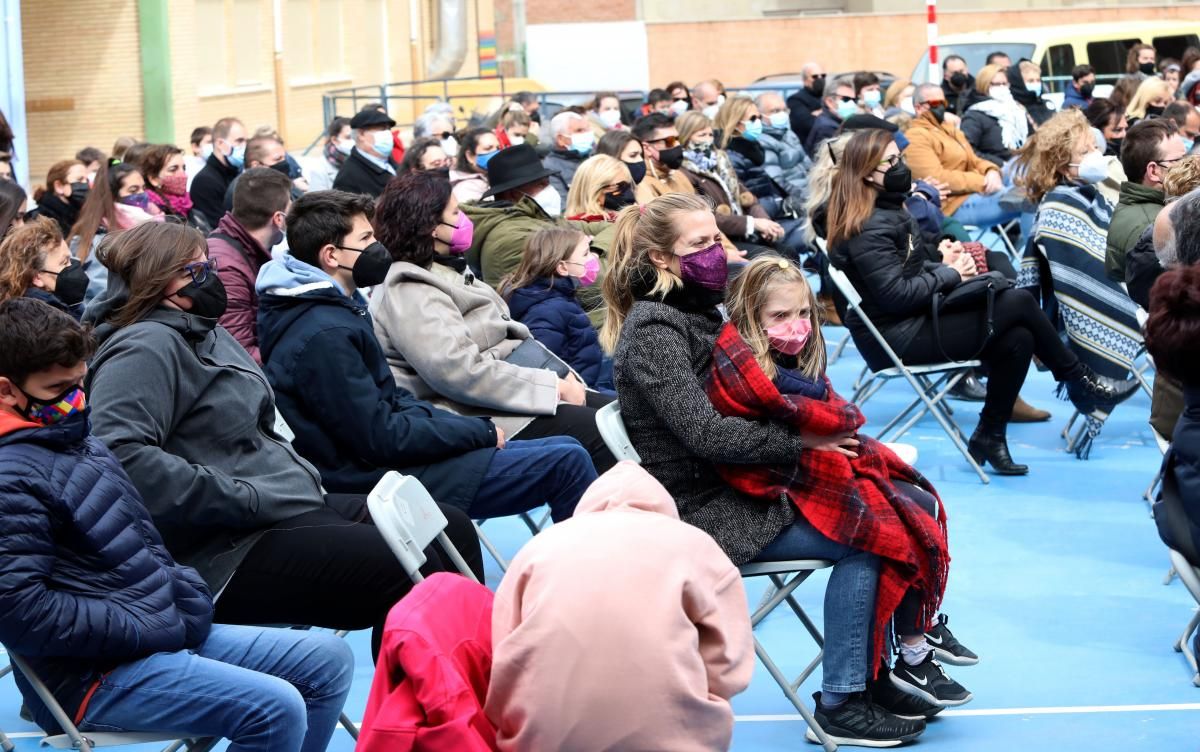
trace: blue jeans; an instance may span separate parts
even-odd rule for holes
[[[480,483],[478,493],[467,512],[475,520],[514,515],[549,503],[552,519],[556,522],[569,518],[584,492],[598,476],[590,455],[577,440],[567,435],[537,439],[508,441],[503,449],[495,453]]]
[[[348,644],[329,633],[214,624],[207,639],[197,649],[157,654],[122,665],[103,677],[79,726],[82,731],[111,732],[139,731],[181,733],[229,739],[229,752],[321,752],[327,748],[351,685],[354,659]]]
[[[1020,217],[1020,212],[1007,209],[1001,206],[1000,201],[1001,193],[989,194],[976,193],[971,195],[951,216],[962,224],[982,228],[990,228],[998,224],[1003,224]]]
[[[864,690],[869,673],[874,667],[870,657],[870,644],[880,565],[879,558],[873,554],[842,545],[826,537],[798,514],[796,521],[764,548],[755,561],[778,561],[794,559],[827,559],[835,562],[825,591],[824,606],[824,653],[822,667],[822,689],[829,692],[850,693]]]

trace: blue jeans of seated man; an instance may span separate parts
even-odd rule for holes
[[[1007,209],[1000,204],[1000,193],[990,194],[975,193],[971,195],[951,216],[962,224],[985,229],[990,228],[998,224],[1004,224],[1021,216],[1020,212]]]
[[[80,730],[98,732],[170,732],[229,739],[229,752],[322,752],[329,744],[353,678],[353,654],[345,641],[328,633],[214,624],[206,640],[195,650],[160,653],[122,665],[104,676],[88,704]]]
[[[549,503],[552,519],[556,522],[569,518],[583,493],[598,476],[589,454],[576,439],[565,435],[538,439],[508,441],[505,447],[495,453],[480,483],[478,493],[467,512],[475,520],[514,515]]]
[[[796,521],[787,528],[756,557],[755,561],[781,561],[795,559],[824,559],[836,562],[831,572],[824,597],[824,653],[822,665],[822,689],[829,692],[850,693],[864,690],[873,663],[870,659],[870,644],[881,560],[873,554],[836,543],[821,533],[799,514]]]

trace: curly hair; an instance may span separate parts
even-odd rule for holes
[[[1182,196],[1200,187],[1200,155],[1184,157],[1169,169],[1163,179],[1163,188],[1167,197],[1177,197]]]
[[[1173,268],[1163,273],[1154,284],[1151,292],[1149,317],[1145,325],[1145,344],[1158,369],[1184,382],[1185,386],[1200,384],[1200,359],[1196,350],[1196,343],[1200,341],[1200,266],[1193,265]]]
[[[48,217],[40,217],[9,233],[0,244],[0,301],[22,297],[33,283],[33,278],[44,268],[48,253],[59,247],[63,240],[58,224]]]
[[[409,172],[420,171],[424,169],[421,165],[425,153],[430,149],[436,147],[442,150],[441,141],[436,137],[421,137],[414,140],[407,150],[398,170],[399,174],[403,175]]]
[[[386,247],[394,261],[403,261],[428,269],[436,253],[433,235],[452,196],[451,185],[445,172],[414,170],[391,180],[376,202],[373,222],[376,239]]]
[[[1075,107],[1058,113],[1040,127],[1019,151],[1016,182],[1026,189],[1029,200],[1036,205],[1048,193],[1067,179],[1073,150],[1082,138],[1092,139],[1091,127],[1083,113]]]

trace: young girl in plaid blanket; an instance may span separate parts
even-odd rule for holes
[[[857,407],[834,392],[825,373],[825,345],[818,320],[816,299],[800,269],[782,258],[767,256],[751,261],[729,288],[726,304],[730,319],[718,334],[706,390],[720,415],[782,421],[802,431],[804,449],[791,466],[721,464],[716,468],[724,480],[743,493],[768,500],[786,494],[803,517],[831,540],[878,555],[882,561],[872,631],[874,655],[884,656],[884,640],[892,623],[899,637],[900,662],[888,673],[882,665],[879,672],[897,689],[930,702],[927,716],[944,707],[965,704],[973,695],[944,673],[934,656],[954,665],[971,665],[979,659],[957,642],[945,627],[945,616],[934,619],[945,588],[949,562],[944,509],[931,485],[885,445],[858,432],[865,420]]]

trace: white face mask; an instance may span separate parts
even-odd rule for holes
[[[781,129],[788,127],[790,122],[789,117],[789,113],[785,111],[779,111],[781,112],[772,113],[768,118],[770,128]]]
[[[1108,161],[1100,151],[1092,151],[1082,158],[1081,162],[1076,165],[1080,181],[1089,184],[1100,183],[1108,177]]]
[[[525,143],[525,138],[522,136],[510,136],[509,139],[511,146],[516,146],[521,145]]]
[[[372,132],[373,144],[373,148],[379,157],[386,159],[390,156],[394,143],[391,131],[386,129]]]
[[[902,99],[899,104],[901,110],[909,115],[914,117],[916,116],[913,98],[911,95]]]
[[[458,149],[458,141],[452,136],[450,136],[440,142],[442,148],[448,157],[452,159],[457,155]]]
[[[702,113],[710,120],[714,120],[720,110],[721,104],[719,100],[717,103],[703,107]]]
[[[598,119],[606,129],[611,129],[617,125],[620,121],[620,114],[619,110],[610,110],[598,113]]]
[[[214,149],[212,142],[208,142],[206,143],[202,143],[200,147],[200,157],[206,161],[213,153]]]
[[[354,139],[343,139],[335,142],[335,149],[342,154],[349,155],[354,147]]]
[[[546,213],[552,217],[556,217],[560,215],[562,211],[562,199],[555,188],[548,184],[547,186],[534,195],[530,196]]]
[[[1013,99],[1010,88],[1006,86],[993,86],[989,88],[989,95],[997,101],[1005,103],[1012,102]]]
[[[671,103],[670,111],[676,116],[681,115],[688,110],[688,105],[686,101],[682,100],[677,100]]]

